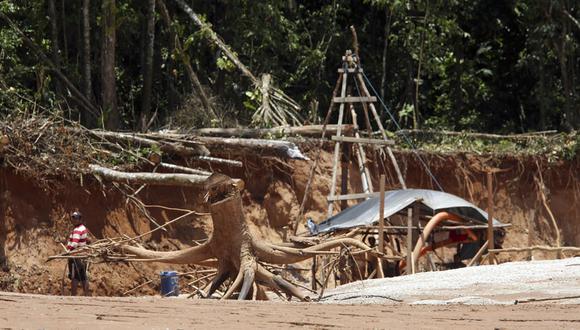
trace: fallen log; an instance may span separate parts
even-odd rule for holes
[[[117,171],[94,164],[88,165],[92,173],[108,181],[123,182],[134,184],[145,184],[161,186],[175,186],[192,187],[205,188],[205,184],[209,176],[192,174],[174,174],[158,173],[136,172],[131,172],[133,173]]]
[[[187,146],[179,142],[171,142],[160,140],[155,140],[133,134],[96,130],[89,130],[90,134],[107,140],[113,142],[117,142],[126,145],[134,145],[160,148],[158,149],[165,153],[174,154],[182,157],[201,156],[209,156],[210,154],[209,150],[201,143],[194,141],[188,141]]]
[[[195,145],[200,143],[217,153],[221,154],[238,155],[244,156],[248,155],[271,156],[275,157],[308,160],[293,142],[285,141],[262,139],[232,138],[208,137],[193,137],[190,135],[174,133],[140,133],[137,137],[158,141],[169,141],[180,144],[187,147],[192,143]],[[205,156],[194,156],[193,159],[212,161],[211,157]],[[223,160],[222,163],[232,163],[228,165],[241,166],[241,164],[236,164],[231,160]]]
[[[548,131],[506,135],[482,133],[470,132],[460,132],[440,130],[405,129],[402,129],[395,132],[396,135],[401,136],[407,135],[427,138],[437,136],[444,136],[463,137],[476,138],[488,140],[527,140],[532,139],[547,138],[555,135],[558,131]]]
[[[282,136],[293,135],[309,137],[320,137],[322,134],[323,125],[308,125],[299,127],[289,126],[283,126],[271,128],[256,129],[248,128],[204,128],[191,130],[187,133],[200,136],[221,137],[254,138],[260,138],[270,136]],[[335,135],[339,125],[327,125],[326,132],[330,135]],[[342,125],[342,130],[346,136],[353,130],[353,125]]]
[[[187,173],[192,174],[205,176],[209,176],[213,173],[211,172],[210,172],[198,169],[194,169],[187,167],[171,164],[160,162],[158,165],[163,168]]]
[[[243,167],[243,163],[240,161],[233,160],[206,156],[195,156],[194,159],[207,162],[226,165],[234,166],[239,167]]]
[[[259,139],[224,138],[204,137],[200,137],[196,139],[201,142],[209,148],[218,151],[221,153],[233,155],[247,155],[270,156],[294,159],[308,160],[294,143],[286,141],[269,140]]]

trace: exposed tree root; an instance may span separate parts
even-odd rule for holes
[[[202,245],[178,251],[166,252],[158,252],[130,246],[124,246],[122,250],[136,256],[141,260],[168,263],[207,264],[207,261],[217,259],[217,274],[213,279],[205,297],[210,298],[229,278],[233,281],[221,299],[226,299],[236,296],[240,300],[256,298],[261,299],[266,298],[262,285],[276,291],[281,291],[289,297],[295,297],[302,301],[309,301],[310,297],[295,285],[286,280],[282,277],[273,273],[258,263],[258,261],[274,264],[290,264],[311,258],[319,254],[328,254],[331,249],[338,247],[349,247],[366,251],[371,249],[360,241],[350,238],[342,238],[319,243],[306,247],[300,242],[287,243],[278,245],[255,239],[250,232],[243,214],[241,199],[238,186],[231,181],[226,183],[220,183],[220,187],[213,187],[210,199],[214,201],[210,206],[214,230],[209,240]]]

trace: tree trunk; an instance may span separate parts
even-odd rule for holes
[[[122,172],[114,170],[97,165],[88,165],[92,173],[99,176],[108,181],[125,182],[129,182],[135,184],[147,184],[159,186],[174,186],[191,187],[204,188],[206,182],[209,177],[204,175],[175,173],[171,174],[161,173],[135,172]]]
[[[184,0],[175,0],[182,10],[184,10],[187,14],[192,20],[201,30],[205,30],[204,35],[215,45],[235,64],[238,69],[256,85],[260,84],[260,80],[241,62],[237,56],[221,39],[217,34],[211,27],[210,25],[202,21],[198,16],[187,4]]]
[[[59,44],[58,35],[58,24],[57,19],[58,21],[55,4],[55,0],[48,0],[48,11],[50,19],[51,25],[51,30],[52,56],[52,60],[55,66],[59,69],[61,68],[61,61]],[[57,93],[61,95],[61,85],[57,80],[55,83]]]
[[[12,20],[1,11],[0,12],[0,17],[8,23],[14,31],[15,31],[22,37],[24,44],[36,54],[40,60],[47,64],[55,73],[57,78],[68,88],[74,98],[78,101],[78,105],[87,111],[97,114],[99,112],[94,105],[86,98],[66,76],[43,51],[41,47],[37,46]]]
[[[145,48],[145,55],[143,73],[142,105],[142,108],[140,124],[142,131],[147,131],[150,124],[152,94],[153,74],[154,40],[155,42],[155,0],[148,0],[146,19],[147,17]]]
[[[176,89],[176,85],[178,81],[177,60],[172,56],[168,56],[165,63],[166,67],[167,67],[166,74],[168,111],[171,113],[177,109],[179,102],[179,94]],[[170,54],[173,54],[177,49],[177,36],[171,25],[171,19],[163,1],[164,0],[157,0],[156,7],[166,27],[167,40],[167,44]]]
[[[454,83],[452,89],[452,93],[454,101],[454,109],[448,109],[453,113],[457,114],[457,118],[461,117],[462,114],[464,114],[464,100],[463,93],[462,80],[464,65],[464,58],[465,56],[462,41],[458,40],[455,44],[454,51],[455,49],[456,62],[453,68]],[[459,119],[455,122],[458,123]]]
[[[256,139],[223,138],[203,137],[199,137],[195,140],[202,143],[208,147],[223,153],[233,155],[240,155],[269,156],[284,158],[307,160],[308,158],[304,156],[297,146],[291,142],[274,140]]]
[[[422,68],[424,51],[426,39],[426,32],[424,29],[421,33],[419,54],[417,68],[417,74],[415,80],[414,106],[413,117],[413,128],[418,129],[420,125],[419,123],[420,119],[419,98],[419,87],[421,83],[421,73]],[[428,28],[428,23],[429,7],[427,7],[424,19],[424,24],[423,28],[426,29]]]
[[[139,146],[137,147],[145,146],[158,149],[162,152],[187,158],[187,157],[198,156],[209,156],[210,154],[207,148],[202,144],[196,141],[190,141],[176,142],[158,141],[126,133],[102,131],[98,130],[89,130],[90,134],[94,135],[107,140],[123,145],[134,146],[132,147]]]
[[[561,77],[560,76],[563,91],[564,103],[564,108],[563,125],[567,131],[580,127],[577,121],[577,113],[575,101],[576,97],[575,84],[575,62],[574,51],[570,45],[569,47],[570,31],[571,29],[570,22],[565,15],[570,4],[563,0],[559,5],[563,7],[560,11],[562,15],[560,25],[560,34],[559,38],[551,40],[556,50],[559,62]]]
[[[61,0],[61,15],[62,19],[61,20],[62,26],[63,44],[64,58],[64,62],[65,66],[68,61],[69,57],[67,37],[66,20],[65,0]]]
[[[91,60],[90,25],[90,0],[82,0],[82,45],[83,49],[82,64],[83,92],[86,98],[91,101],[94,101],[94,97],[92,87]],[[81,120],[86,126],[91,127],[95,126],[97,117],[86,111],[81,112]]]
[[[88,100],[94,100],[92,89],[91,70],[91,56],[90,33],[90,0],[83,0],[82,3],[83,39],[83,61],[82,65],[83,85],[83,91]]]
[[[208,128],[194,129],[187,132],[192,134],[202,136],[225,137],[252,138],[260,138],[268,136],[291,136],[320,137],[323,131],[323,125],[307,125],[298,127],[290,126],[283,126],[271,128]],[[354,130],[353,125],[347,124],[343,124],[341,130],[345,136],[350,136]],[[326,129],[325,129],[327,136],[335,135],[339,125],[326,125]]]
[[[383,100],[385,99],[386,87],[387,63],[387,59],[389,40],[391,26],[392,12],[388,7],[385,12],[386,21],[384,29],[385,29],[385,33],[384,40],[382,58],[382,65],[381,86],[380,93]]]
[[[101,80],[103,121],[105,128],[113,130],[118,129],[120,125],[120,115],[117,106],[116,80],[115,65],[116,31],[116,7],[115,0],[103,0],[102,7],[102,23],[101,66]]]
[[[539,93],[538,101],[539,105],[539,130],[543,131],[546,129],[548,122],[549,107],[548,96],[548,91],[545,74],[545,64],[548,61],[544,61],[540,60],[538,64]]]
[[[192,90],[197,93],[204,108],[210,116],[212,120],[218,119],[213,108],[211,106],[208,98],[196,73],[191,65],[190,60],[182,46],[172,26],[171,18],[163,0],[157,0],[159,11],[170,33],[170,37],[175,44],[175,48],[179,54],[179,56],[186,70],[187,75],[192,85]]]

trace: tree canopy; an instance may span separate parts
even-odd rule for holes
[[[580,10],[578,2],[567,0],[521,0],[503,1],[481,0],[406,0],[324,1],[274,0],[264,1],[230,0],[207,1],[195,0],[76,0],[0,0],[0,111],[5,116],[20,108],[36,112],[61,111],[63,115],[88,127],[140,130],[165,127],[187,127],[251,125],[272,125],[267,122],[256,122],[251,118],[260,107],[264,94],[257,81],[266,73],[272,77],[271,83],[300,104],[299,116],[314,124],[325,115],[344,52],[353,47],[350,26],[357,30],[362,66],[377,92],[403,128],[425,128],[505,133],[551,130],[578,130],[580,126],[580,90],[576,74],[580,71]],[[240,72],[233,55],[258,79],[253,80]],[[191,8],[201,22],[195,25],[182,4]],[[228,49],[217,46],[211,40],[213,31]],[[388,116],[383,116],[387,130],[396,128]]]

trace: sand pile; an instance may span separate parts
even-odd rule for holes
[[[438,272],[428,272],[392,278],[377,279],[355,282],[328,291],[323,298],[323,302],[332,303],[357,303],[364,304],[402,302],[420,304],[476,304],[480,305],[491,304],[514,304],[516,300],[521,301],[532,299],[560,298],[578,296],[574,299],[563,299],[558,301],[569,303],[580,303],[580,257],[570,259],[523,262],[513,262],[496,265],[489,265],[457,269]]]

